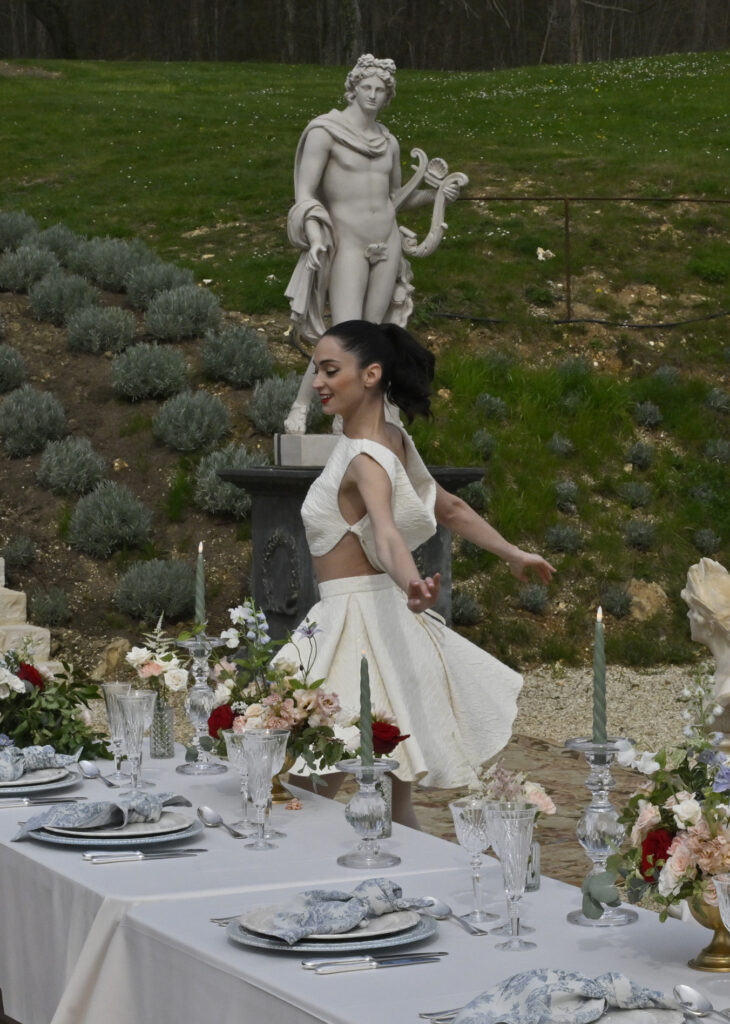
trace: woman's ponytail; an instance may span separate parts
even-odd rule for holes
[[[416,415],[430,416],[430,398],[435,362],[434,356],[405,330],[396,324],[388,323],[380,325],[380,329],[390,343],[393,354],[389,377],[385,390],[387,397],[403,411],[410,423]]]

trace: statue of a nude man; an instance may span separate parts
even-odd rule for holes
[[[376,120],[379,113],[395,94],[395,63],[367,54],[360,57],[345,81],[347,109],[333,110],[309,122],[300,139],[295,160],[295,204],[288,215],[288,238],[303,251],[286,291],[298,333],[313,343],[326,331],[325,308],[328,301],[332,324],[352,319],[397,323],[404,327],[412,310],[410,267],[402,252],[402,238],[396,219],[396,210],[413,208],[434,202],[438,189],[401,188],[400,146],[390,132]],[[286,422],[287,433],[304,433],[307,407],[312,396],[311,373],[307,372]],[[467,179],[458,173],[441,182],[442,198],[452,202]]]

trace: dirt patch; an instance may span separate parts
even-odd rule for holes
[[[24,66],[16,64],[10,64],[4,61],[0,61],[0,77],[25,77],[48,78],[58,78],[62,77],[62,73],[58,71],[51,71],[35,66]]]

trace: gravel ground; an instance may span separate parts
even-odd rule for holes
[[[628,736],[639,748],[655,750],[664,745],[682,741],[681,704],[677,699],[683,688],[693,681],[695,670],[692,665],[655,667],[639,671],[621,667],[609,669],[607,675],[607,715],[609,736]],[[559,744],[574,736],[590,736],[592,728],[592,668],[571,669],[560,666],[544,666],[525,673],[523,689],[518,700],[518,712],[512,734],[532,737]]]

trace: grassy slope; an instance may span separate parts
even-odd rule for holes
[[[633,333],[596,326],[551,327],[534,314],[562,317],[562,204],[528,200],[516,203],[463,202],[449,211],[449,237],[435,256],[415,266],[418,303],[415,323],[440,349],[436,423],[418,426],[416,435],[431,461],[474,463],[473,431],[486,426],[499,441],[489,466],[490,517],[515,539],[541,546],[547,526],[570,522],[583,533],[582,552],[555,556],[562,573],[553,605],[563,607],[547,638],[544,624],[503,608],[517,590],[501,573],[486,577],[490,559],[466,551],[454,569],[479,594],[487,614],[476,634],[513,661],[526,649],[552,660],[582,658],[590,611],[603,582],[637,577],[660,582],[674,599],[674,613],[646,629],[615,627],[613,654],[634,662],[689,654],[678,593],[686,569],[698,556],[691,539],[698,526],[711,526],[724,540],[716,557],[728,563],[727,467],[703,459],[705,442],[728,434],[726,417],[704,406],[710,385],[727,382],[727,320],[709,321],[678,331]],[[23,208],[48,225],[60,220],[81,233],[141,236],[168,258],[192,267],[200,279],[209,278],[226,307],[252,313],[284,310],[283,288],[295,260],[285,235],[285,214],[292,197],[291,161],[300,131],[310,117],[339,103],[342,69],[253,65],[47,63],[59,78],[12,77],[1,80],[5,112],[0,129],[0,208]],[[400,140],[407,174],[408,150],[415,144],[470,174],[469,195],[727,196],[729,124],[725,92],[730,55],[716,53],[573,67],[528,68],[490,74],[399,73],[399,94],[383,119]],[[695,317],[729,307],[728,206],[583,203],[572,206],[573,315],[645,321]],[[627,445],[638,437],[630,414],[635,401],[657,401],[664,416],[654,467],[644,475],[653,492],[646,514],[657,522],[658,543],[647,555],[626,548],[621,537],[626,520],[637,517],[619,500]],[[577,515],[566,517],[555,510],[553,480],[568,475],[580,485]],[[437,318],[438,308],[506,319],[509,325],[491,330]],[[507,419],[491,424],[473,405],[484,390],[507,401]],[[567,355],[587,356],[598,368],[587,380],[555,370]],[[551,454],[546,444],[555,430],[573,441],[577,454],[567,461]],[[664,362],[682,370],[679,385],[664,385],[648,372]],[[713,488],[715,499],[703,505],[690,496],[699,483]],[[554,263],[535,260],[537,244],[558,254]],[[482,359],[496,349],[515,361]],[[408,221],[422,232],[424,219]]]

